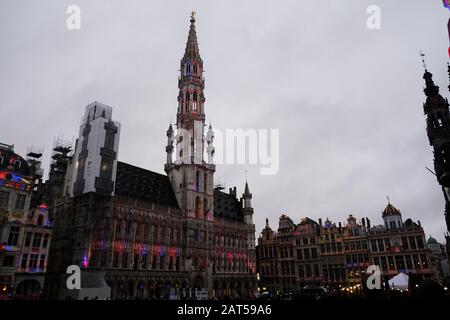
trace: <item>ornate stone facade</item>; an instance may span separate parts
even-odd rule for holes
[[[279,220],[279,227],[276,233],[269,227],[268,220],[258,240],[257,252],[258,260],[258,271],[260,275],[260,288],[275,293],[299,289],[311,284],[319,284],[337,290],[346,287],[362,287],[366,278],[366,271],[369,265],[376,265],[380,267],[382,274],[382,281],[386,281],[401,272],[407,273],[417,281],[425,279],[437,280],[437,272],[432,263],[432,254],[425,244],[425,235],[420,223],[414,223],[410,218],[403,222],[400,212],[390,202],[383,211],[384,224],[372,227],[369,219],[362,219],[360,223],[350,214],[345,225],[336,224],[327,219],[323,223],[320,218],[318,223],[308,218],[303,219],[296,225],[287,215],[282,215]]]
[[[85,271],[95,272],[104,277],[111,290],[111,299],[156,298],[176,299],[194,295],[200,289],[211,297],[220,297],[237,295],[244,297],[256,291],[255,230],[252,217],[251,195],[247,182],[242,197],[238,200],[235,187],[229,194],[214,186],[215,166],[213,162],[214,149],[213,144],[214,135],[211,125],[205,135],[204,130],[205,124],[203,63],[199,53],[194,19],[192,15],[186,50],[181,62],[177,116],[177,133],[170,124],[168,131],[167,160],[164,168],[167,176],[121,162],[117,162],[117,171],[113,196],[108,196],[104,193],[93,192],[71,197],[67,193],[55,208],[55,242],[52,248],[46,285],[46,298],[64,298],[70,293],[65,289],[66,269],[71,264],[78,265]],[[74,159],[68,168],[70,172],[78,159]],[[176,146],[176,159],[171,159]],[[204,153],[208,153],[208,162],[204,158]]]

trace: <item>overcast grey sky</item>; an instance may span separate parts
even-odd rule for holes
[[[446,26],[448,15],[440,0],[340,0],[281,0],[254,0],[111,1],[51,0],[31,1],[2,0],[0,12],[0,108],[3,120],[0,129],[0,142],[15,144],[17,153],[24,154],[28,145],[44,146],[47,164],[54,137],[61,133],[69,140],[76,136],[84,107],[95,99],[112,106],[114,119],[122,123],[119,160],[163,173],[167,125],[176,115],[178,70],[187,37],[190,11],[197,11],[197,34],[206,72],[206,117],[217,128],[280,128],[280,172],[273,176],[260,176],[258,166],[226,165],[217,168],[215,181],[226,182],[227,187],[238,185],[238,192],[242,194],[246,169],[255,209],[254,219],[259,233],[267,216],[274,228],[281,214],[286,213],[296,222],[305,216],[315,219],[328,217],[335,222],[344,221],[349,213],[370,218],[373,224],[382,224],[381,213],[390,195],[392,203],[402,211],[403,217],[422,221],[427,237],[431,234],[442,242],[445,229],[443,214],[444,199],[436,180],[424,167],[433,167],[432,154],[426,135],[423,111],[423,72],[418,52],[424,50],[429,69],[444,96],[448,95],[448,78],[446,70],[448,39]],[[81,30],[71,31],[66,28],[66,7],[72,3],[81,7]],[[371,3],[381,7],[381,30],[368,30],[366,9]]]

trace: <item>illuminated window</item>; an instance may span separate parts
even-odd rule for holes
[[[425,254],[421,254],[420,257],[422,264],[422,268],[428,268],[428,264],[427,259]]]
[[[421,263],[419,261],[418,255],[414,254],[416,255],[413,255],[414,267],[416,269],[420,269],[421,267]]]

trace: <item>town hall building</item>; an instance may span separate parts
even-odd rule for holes
[[[214,184],[214,134],[211,124],[206,128],[203,64],[199,51],[194,16],[192,14],[187,44],[180,68],[178,104],[176,119],[176,133],[171,123],[167,132],[165,175],[118,161],[121,124],[112,118],[112,108],[99,102],[94,102],[87,106],[74,151],[68,164],[63,183],[51,191],[54,231],[47,272],[44,296],[50,299],[83,298],[83,288],[106,288],[112,299],[182,298],[195,296],[196,292],[207,292],[209,297],[250,296],[256,291],[255,228],[253,221],[252,197],[247,181],[241,197],[235,188],[230,188],[228,193]],[[82,271],[81,290],[67,290],[67,267],[71,265],[78,265]]]

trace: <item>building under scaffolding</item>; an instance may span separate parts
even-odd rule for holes
[[[72,158],[73,149],[72,148],[72,142],[66,141],[61,138],[57,138],[54,142],[52,153],[49,176],[47,183],[47,202],[49,206],[49,215],[51,219],[54,219],[53,212],[58,203],[63,197],[65,193],[64,191],[65,185],[66,174],[71,162]]]

